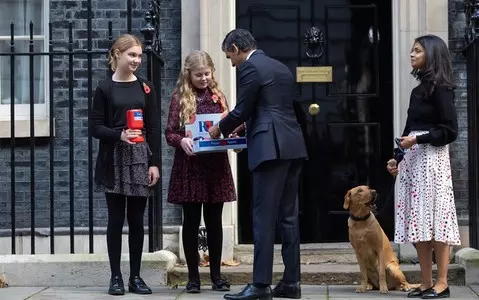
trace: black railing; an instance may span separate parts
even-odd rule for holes
[[[50,253],[55,254],[55,219],[56,205],[60,199],[56,194],[57,184],[55,178],[56,166],[58,162],[56,158],[56,142],[55,131],[62,130],[68,130],[68,188],[70,253],[75,253],[75,215],[76,171],[80,168],[88,168],[87,174],[88,186],[88,219],[89,253],[94,253],[94,236],[95,210],[93,177],[94,147],[90,124],[93,93],[93,59],[98,56],[106,57],[109,49],[93,49],[92,28],[92,13],[91,0],[87,0],[88,15],[87,22],[87,49],[75,49],[73,22],[68,22],[68,40],[64,51],[55,50],[55,42],[53,38],[53,27],[51,22],[48,27],[48,51],[35,51],[34,42],[34,23],[30,22],[28,51],[16,51],[17,47],[15,36],[15,24],[11,23],[9,52],[0,52],[0,59],[8,56],[10,63],[10,137],[9,141],[10,151],[10,173],[11,253],[16,254],[16,238],[19,233],[16,227],[17,221],[17,170],[16,153],[25,142],[15,135],[16,119],[15,90],[16,86],[15,77],[18,71],[16,67],[16,58],[21,57],[28,57],[29,69],[29,140],[28,147],[30,151],[29,162],[25,162],[22,167],[28,166],[30,170],[29,174],[30,186],[30,244],[31,254],[35,254],[37,197],[36,171],[36,148],[39,143],[43,146],[47,142],[48,148],[49,164],[44,166],[49,170],[48,204],[49,202],[49,225]],[[147,79],[153,83],[157,91],[157,99],[160,108],[161,94],[161,69],[163,62],[161,55],[161,43],[159,39],[159,1],[154,0],[150,2],[150,10],[146,12],[145,18],[146,24],[141,30],[144,37],[146,59]],[[88,123],[87,150],[87,166],[75,163],[75,89],[79,87],[78,83],[74,81],[75,75],[75,64],[78,59],[86,60],[86,86],[80,87],[86,90]],[[41,57],[48,61],[49,87],[48,93],[49,104],[49,137],[41,139],[35,136],[35,71],[35,57]],[[55,87],[55,71],[55,58],[68,62],[67,78],[68,100],[67,116],[68,124],[65,128],[56,126],[55,115],[55,104],[64,99],[56,99],[54,91]],[[154,199],[150,199],[148,220],[149,248],[150,253],[163,248],[162,212],[162,185],[159,179]],[[131,0],[128,0],[127,31],[131,32],[132,17]],[[113,40],[112,21],[108,25],[108,33],[107,44],[112,46]],[[61,40],[59,45],[65,45]]]
[[[464,5],[466,18],[465,38],[466,46],[463,52],[467,61],[467,116],[468,121],[467,125],[468,129],[468,180],[469,186],[468,190],[469,194],[469,235],[470,247],[479,248],[479,159],[479,106],[477,102],[479,97],[479,36],[479,1],[475,0],[467,0]]]

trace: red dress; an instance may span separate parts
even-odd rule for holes
[[[173,204],[196,203],[217,203],[235,201],[236,199],[235,189],[228,157],[226,152],[198,154],[193,156],[188,156],[181,147],[180,142],[185,136],[184,128],[180,128],[180,121],[179,117],[180,107],[180,102],[177,95],[173,95],[170,105],[168,120],[165,132],[167,144],[176,148],[170,178],[168,196],[168,202]],[[210,91],[206,97],[199,101],[197,97],[197,114],[216,113],[222,113],[223,111],[220,101],[214,102]]]

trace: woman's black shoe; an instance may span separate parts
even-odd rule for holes
[[[142,278],[138,276],[133,276],[135,277],[130,277],[129,282],[129,292],[139,294],[152,294],[152,291],[143,280]]]
[[[125,293],[124,283],[122,277],[120,276],[115,276],[111,278],[110,282],[110,286],[108,292],[108,294],[113,295],[124,295]]]
[[[187,285],[186,286],[186,292],[189,293],[200,293],[200,282],[198,281],[189,281]]]
[[[422,291],[420,287],[418,287],[408,293],[407,296],[409,298],[422,298],[423,294],[426,292],[427,292],[432,289],[432,287],[428,289]]]
[[[223,279],[217,279],[219,280],[214,280],[212,283],[212,289],[215,291],[230,291],[230,283],[227,281]]]
[[[422,296],[422,299],[433,299],[446,298],[450,298],[450,290],[448,286],[447,288],[442,291],[443,292],[437,293],[437,291],[433,288],[429,289],[427,292],[425,291]]]

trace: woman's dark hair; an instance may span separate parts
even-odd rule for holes
[[[449,50],[445,42],[440,37],[433,35],[424,35],[415,39],[415,42],[419,43],[424,49],[425,53],[425,68],[420,70],[415,69],[410,73],[428,87],[428,94],[432,93],[436,84],[454,89],[455,86],[452,80],[453,74]]]
[[[256,41],[252,34],[246,29],[237,28],[231,31],[226,35],[222,44],[222,51],[233,51],[233,45],[237,45],[236,46],[240,52],[245,52],[256,48],[257,46]]]

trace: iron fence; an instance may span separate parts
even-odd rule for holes
[[[48,49],[44,51],[36,51],[34,45],[34,24],[30,21],[29,28],[28,51],[16,51],[17,47],[15,36],[15,23],[10,24],[10,36],[9,51],[0,52],[0,59],[9,58],[10,68],[10,137],[9,141],[10,151],[10,195],[11,253],[16,255],[17,219],[16,207],[17,203],[16,160],[17,143],[22,143],[16,135],[16,113],[15,97],[16,87],[15,76],[17,71],[16,66],[16,57],[28,57],[29,71],[29,131],[28,144],[30,155],[28,165],[30,169],[29,175],[30,183],[30,244],[31,254],[35,254],[36,230],[36,161],[35,152],[38,139],[35,135],[35,95],[34,91],[35,57],[42,57],[48,60],[49,97],[49,134],[47,138],[49,158],[49,225],[50,253],[55,254],[55,215],[57,199],[55,195],[56,184],[54,174],[56,169],[55,162],[55,118],[54,105],[55,101],[54,86],[54,60],[59,57],[68,61],[67,79],[68,101],[68,158],[69,227],[70,253],[75,253],[75,194],[76,190],[75,181],[75,129],[74,124],[75,118],[74,83],[75,61],[80,58],[87,61],[86,73],[88,108],[87,106],[88,122],[87,162],[88,176],[88,219],[89,253],[94,253],[94,225],[93,158],[93,142],[90,123],[92,106],[93,91],[94,87],[92,78],[94,57],[101,55],[106,57],[109,49],[93,49],[92,8],[92,0],[87,0],[87,50],[75,49],[74,34],[74,27],[72,22],[68,22],[68,39],[65,50],[55,50],[53,36],[53,25],[49,22],[48,31]],[[163,65],[161,54],[162,47],[159,35],[159,1],[151,0],[150,8],[145,14],[145,24],[141,29],[144,39],[144,52],[146,56],[146,76],[153,84],[157,91],[157,101],[161,102],[161,69]],[[162,211],[162,187],[160,179],[156,187],[155,197],[149,201],[148,216],[149,252],[155,251],[163,248]],[[132,17],[131,0],[127,0],[127,30],[131,32]],[[108,21],[107,45],[113,45],[113,36],[112,21]],[[158,154],[161,162],[161,146]]]

